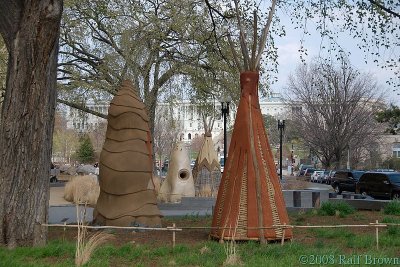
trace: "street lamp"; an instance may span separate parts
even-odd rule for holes
[[[278,129],[280,133],[280,178],[282,181],[282,145],[283,137],[283,133],[285,126],[285,120],[278,120]]]
[[[226,123],[227,119],[227,115],[229,115],[229,110],[230,100],[229,98],[225,98],[221,100],[221,110],[223,118],[224,134],[224,149],[223,154],[224,152],[224,165],[226,164],[227,154],[227,127]]]

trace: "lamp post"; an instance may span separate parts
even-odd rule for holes
[[[224,152],[223,150],[224,156],[224,165],[226,164],[227,154],[227,127],[226,123],[227,119],[227,115],[229,115],[229,111],[230,99],[226,98],[221,100],[221,110],[223,118],[224,134]]]
[[[282,181],[282,145],[283,137],[283,133],[285,126],[285,120],[278,120],[278,127],[280,134],[280,161],[279,159],[280,163],[280,178]]]

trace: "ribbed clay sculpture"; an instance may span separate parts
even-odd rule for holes
[[[152,178],[152,161],[151,138],[148,124],[149,120],[145,110],[145,106],[135,91],[130,81],[124,81],[120,89],[110,104],[108,115],[108,123],[105,142],[100,156],[99,175],[100,193],[94,213],[94,223],[101,225],[128,226],[161,226],[161,215],[158,208]]]
[[[185,147],[184,143],[180,142],[175,145],[175,146],[171,154],[170,164],[167,176],[161,186],[160,191],[158,197],[160,201],[171,202],[179,202],[182,197],[194,197],[195,195],[194,183],[192,174],[190,166],[190,161],[188,155],[187,149]]]

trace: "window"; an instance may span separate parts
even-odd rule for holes
[[[393,157],[396,158],[400,158],[400,143],[394,143],[392,147]]]
[[[191,140],[191,133],[188,133],[188,140]]]

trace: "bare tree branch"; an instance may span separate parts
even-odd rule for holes
[[[107,115],[103,114],[99,112],[94,111],[84,106],[80,105],[77,104],[69,101],[63,100],[59,98],[57,98],[57,102],[60,103],[64,104],[68,106],[85,112],[96,116],[102,118],[107,119]]]

